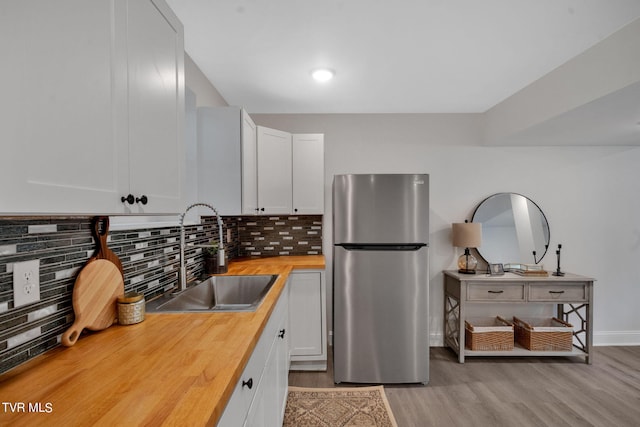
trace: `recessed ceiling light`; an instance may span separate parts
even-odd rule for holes
[[[330,80],[334,77],[335,73],[333,70],[325,68],[320,68],[322,69],[316,69],[311,72],[312,77],[318,82],[325,82]]]

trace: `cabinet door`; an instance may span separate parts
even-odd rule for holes
[[[276,380],[275,389],[277,417],[277,426],[281,426],[283,421],[286,404],[288,389],[288,376],[290,364],[290,345],[289,341],[290,331],[288,328],[289,323],[288,314],[288,306],[279,328],[278,337],[274,345],[275,351],[275,358],[274,362],[275,368],[275,373],[274,375]]]
[[[271,351],[266,363],[265,368],[258,393],[262,392],[262,402],[256,406],[261,409],[261,415],[265,426],[281,426],[285,409],[288,384],[288,367],[289,363],[288,340],[288,333],[287,329],[288,319],[287,308],[285,305],[282,310],[273,313],[278,321],[275,337]],[[286,293],[280,297],[288,300]],[[258,398],[258,394],[255,395],[254,404]],[[258,424],[249,423],[248,426],[253,426]]]
[[[242,176],[241,155],[241,109],[237,107],[203,107],[198,109],[198,200],[213,204],[221,215],[241,215],[241,194],[242,190],[241,181]]]
[[[242,214],[251,215],[258,213],[258,186],[257,163],[257,129],[255,124],[246,111],[242,110],[242,130],[241,134],[242,164]]]
[[[12,1],[2,5],[0,16],[0,52],[12,60],[12,67],[0,67],[0,88],[3,94],[0,111],[6,125],[0,126],[0,135],[7,153],[0,161],[0,187],[3,191],[0,213],[102,213],[177,212],[182,210],[184,89],[182,26],[162,0],[115,2],[56,1],[36,0],[28,2]],[[123,204],[120,199],[129,194],[139,197],[147,195],[149,202],[146,207],[141,203]]]
[[[290,344],[292,360],[304,360],[304,356],[318,356],[324,354],[324,312],[323,305],[324,301],[321,276],[321,272],[291,272],[289,315]]]
[[[281,426],[286,402],[286,394],[288,386],[288,338],[287,334],[288,314],[288,288],[285,287],[264,331],[265,338],[270,339],[271,346],[268,355],[265,360],[264,369],[243,426],[250,427],[262,426],[267,427],[276,427]]]
[[[111,2],[59,1],[36,0],[2,2],[0,9],[0,51],[7,62],[0,70],[1,116],[0,136],[3,146],[3,154],[0,158],[0,186],[3,195],[0,201],[0,213],[76,213],[109,212],[119,208],[120,170],[128,166],[118,162],[117,125],[126,116],[126,110],[115,108],[116,99],[125,97],[123,81],[126,71],[114,58],[114,53],[122,44],[116,29],[116,22]]]
[[[324,214],[324,134],[294,134],[292,144],[292,159],[293,209],[293,213],[298,214]]]
[[[165,3],[160,1],[148,0],[127,2],[127,39],[129,130],[129,192],[137,197],[144,195],[148,197],[148,204],[137,203],[131,207],[132,212],[180,212],[183,207],[183,189],[185,160],[183,143],[184,137],[184,49],[182,25]]]
[[[270,427],[275,425],[273,422],[273,414],[270,414],[273,408],[269,406],[270,399],[273,395],[273,390],[269,389],[269,385],[273,380],[268,369],[269,369],[272,357],[272,352],[270,354],[264,373],[261,379],[250,407],[244,422],[242,425],[245,427]]]
[[[258,126],[257,138],[258,158],[257,166],[258,176],[258,204],[261,214],[290,214],[292,210],[292,172],[291,168],[292,156],[292,142],[290,133]]]

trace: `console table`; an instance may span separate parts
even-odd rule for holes
[[[588,364],[592,364],[593,283],[595,279],[569,273],[559,277],[550,275],[541,277],[522,276],[508,272],[500,276],[492,276],[485,274],[461,274],[456,271],[444,271],[444,337],[445,345],[449,346],[458,354],[459,362],[464,363],[465,357],[474,356],[582,356]],[[554,304],[556,309],[556,317],[572,324],[574,328],[573,335],[573,351],[531,351],[516,345],[512,351],[473,351],[465,347],[465,321],[469,305],[478,305],[495,303],[505,306],[500,314],[505,318],[509,317],[509,307],[518,304]]]

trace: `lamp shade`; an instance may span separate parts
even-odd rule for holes
[[[476,248],[481,246],[482,236],[482,228],[481,223],[474,223],[467,222],[463,223],[452,223],[453,246],[464,248]]]

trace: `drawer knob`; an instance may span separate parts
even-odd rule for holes
[[[495,294],[500,294],[504,292],[503,290],[496,291],[494,290],[489,290],[488,293]]]
[[[285,329],[281,329],[279,332],[278,337],[280,338],[284,338],[285,334]]]
[[[134,204],[135,199],[133,195],[131,194],[127,195],[129,196],[122,196],[121,198],[121,202],[124,203],[126,202],[127,203],[131,205]]]
[[[142,195],[140,198],[136,197],[135,199],[136,203],[143,203],[141,204],[146,205],[148,203],[148,199],[146,195]]]
[[[242,381],[242,386],[244,389],[245,385],[248,389],[251,389],[253,385],[253,381],[252,378],[248,378],[250,379],[246,381]]]

